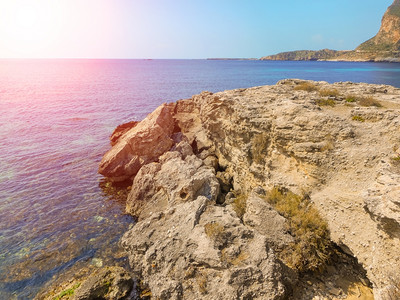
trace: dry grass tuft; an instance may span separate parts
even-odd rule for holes
[[[294,90],[301,90],[309,92],[317,91],[319,88],[315,85],[313,83],[307,82],[303,82],[294,87]]]
[[[320,215],[318,211],[313,206],[311,202],[308,198],[297,195],[289,191],[277,188],[273,188],[268,194],[266,199],[270,204],[274,206],[276,210],[288,220],[289,225],[288,229],[296,241],[289,247],[285,249],[281,252],[281,259],[285,261],[289,266],[301,272],[321,270],[325,267],[329,260],[332,251],[332,247],[327,223]]]
[[[240,195],[237,195],[232,204],[234,210],[240,219],[241,218],[242,218],[245,213],[246,209],[246,205],[248,197],[249,196],[242,194],[238,194]]]
[[[337,89],[324,89],[319,91],[320,96],[325,97],[335,97],[335,98],[340,96],[340,94]]]
[[[266,155],[266,151],[268,146],[268,143],[269,139],[267,134],[266,133],[263,133],[255,135],[251,142],[251,154],[254,162],[260,164],[263,162]]]
[[[207,292],[207,278],[204,274],[200,274],[196,279],[200,293],[202,294],[206,294]]]
[[[231,264],[235,266],[241,265],[242,264],[249,258],[249,254],[247,252],[243,251],[236,257],[236,258],[231,261]]]
[[[329,106],[334,107],[336,104],[335,100],[331,99],[318,99],[315,101],[318,106]]]
[[[358,104],[362,106],[368,107],[372,106],[377,107],[382,107],[382,104],[371,96],[367,96],[369,97],[362,97],[358,99]]]
[[[386,295],[385,299],[392,300],[396,300],[400,299],[400,275],[395,274],[389,276],[389,285],[385,297]]]
[[[204,227],[206,235],[212,239],[215,239],[213,240],[220,238],[223,234],[225,229],[224,228],[222,225],[216,222],[211,222],[213,223],[206,223]]]
[[[236,266],[242,265],[246,263],[246,260],[250,257],[249,253],[245,251],[241,251],[237,256],[229,256],[227,253],[227,249],[225,248],[221,250],[221,261],[229,265]]]

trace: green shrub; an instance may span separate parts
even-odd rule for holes
[[[352,118],[352,120],[360,122],[365,122],[365,120],[362,116],[356,115],[355,114]]]
[[[353,103],[357,101],[357,97],[354,95],[347,95],[345,101],[349,103]]]
[[[266,200],[283,216],[288,220],[288,229],[294,238],[294,242],[280,253],[281,259],[286,262],[289,266],[301,272],[309,271],[322,270],[326,265],[330,258],[332,250],[332,245],[330,239],[330,235],[326,221],[322,218],[317,210],[313,206],[310,200],[306,197],[302,197],[284,189],[274,188],[266,195]]]
[[[319,88],[312,83],[308,82],[303,82],[294,87],[294,90],[301,90],[309,92],[315,91],[319,90],[317,89]]]
[[[391,158],[392,164],[395,166],[400,166],[400,154],[397,155]]]
[[[318,106],[330,106],[332,107],[336,105],[336,102],[332,99],[318,99],[315,101]]]
[[[320,96],[325,97],[336,97],[340,96],[340,93],[335,89],[324,89],[319,91]]]

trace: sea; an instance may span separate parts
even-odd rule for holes
[[[257,61],[249,60],[85,60],[66,59],[62,60],[0,60],[0,299],[32,299],[39,292],[47,289],[53,282],[66,274],[73,275],[82,268],[127,264],[127,260],[119,245],[120,236],[136,222],[124,210],[126,194],[124,188],[111,186],[97,173],[98,165],[104,153],[110,148],[109,136],[117,125],[134,120],[141,120],[162,103],[188,98],[203,91],[215,92],[232,89],[274,84],[281,79],[294,78],[333,82],[344,81],[362,82],[393,85],[400,88],[400,64],[393,63]]]

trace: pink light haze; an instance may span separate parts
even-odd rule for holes
[[[0,0],[0,57],[7,58],[27,58],[94,57],[111,55],[113,35],[118,24],[118,17],[115,13],[115,6],[112,1],[96,0]]]

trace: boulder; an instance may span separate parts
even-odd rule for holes
[[[288,221],[282,216],[264,199],[253,193],[246,199],[246,209],[243,218],[243,223],[259,233],[265,236],[269,244],[275,250],[281,251],[295,240],[293,238],[288,232]]]
[[[122,181],[133,178],[142,166],[146,164],[157,160],[159,156],[166,152],[172,147],[174,143],[171,137],[173,133],[175,124],[172,114],[173,110],[173,105],[164,104],[148,115],[145,119],[125,133],[108,152],[104,155],[99,167],[99,173],[107,177],[112,181]]]
[[[131,214],[140,218],[144,218],[153,213],[163,211],[179,203],[183,202],[192,201],[199,196],[204,196],[211,201],[215,201],[219,193],[219,183],[215,175],[214,169],[204,165],[202,160],[198,158],[194,155],[186,141],[182,141],[175,146],[173,151],[167,152],[159,158],[159,162],[151,163],[142,167],[133,181],[132,188],[127,200],[126,211]]]

